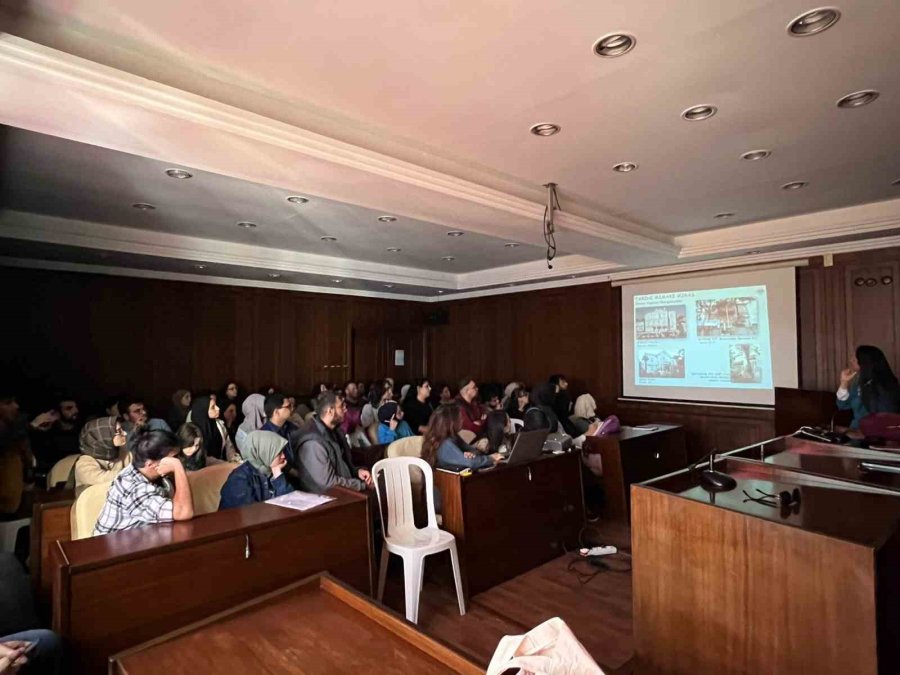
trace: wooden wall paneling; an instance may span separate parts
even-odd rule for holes
[[[852,265],[846,267],[845,276],[845,285],[847,297],[847,315],[848,339],[851,349],[860,344],[868,344],[880,347],[892,364],[898,364],[897,324],[896,307],[898,299],[895,282],[898,276],[898,263],[889,261],[882,264]],[[864,285],[857,285],[857,280],[862,280]]]

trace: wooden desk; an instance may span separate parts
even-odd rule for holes
[[[585,440],[583,452],[601,454],[603,473],[602,480],[605,496],[604,508],[601,515],[608,520],[626,521],[630,519],[630,485],[640,483],[684,468],[688,463],[683,426],[660,424],[653,430],[634,427],[623,427],[619,433],[601,437],[590,437]]]
[[[479,593],[563,554],[563,544],[571,549],[577,546],[579,533],[584,524],[584,507],[580,453],[572,452],[560,455],[545,455],[531,463],[517,466],[499,465],[492,469],[478,472],[466,477],[438,470],[434,471],[435,483],[441,493],[443,528],[456,536],[466,597]]]
[[[365,672],[416,674],[458,673],[472,675],[483,673],[483,669],[440,642],[423,634],[392,611],[377,605],[327,575],[321,575],[297,583],[153,640],[110,658],[110,675],[195,675],[199,673],[266,673],[270,675]]]
[[[868,449],[836,444],[823,443],[792,436],[784,436],[728,453],[727,457],[752,462],[760,462],[807,474],[826,476],[857,484],[875,486],[900,493],[900,474],[867,471],[861,470],[860,465],[862,461],[890,464],[900,467],[900,452],[896,451]]]
[[[32,521],[30,537],[30,552],[29,565],[33,591],[42,614],[49,606],[52,593],[52,567],[50,563],[52,550],[57,540],[68,541],[71,536],[70,512],[74,501],[74,490],[53,490],[45,492],[41,499],[36,499],[33,505]]]
[[[874,675],[900,672],[900,497],[881,489],[794,471],[778,466],[725,458],[716,465],[738,481],[737,489],[716,495],[705,491],[685,472],[632,488],[632,539],[636,672],[683,674],[798,673]],[[758,488],[770,493],[800,488],[802,502],[797,509],[774,508],[745,500],[743,490],[755,495]]]
[[[81,540],[57,543],[54,552],[53,628],[67,641],[75,672],[102,672],[110,655],[308,576],[326,570],[369,595],[372,590],[372,545],[367,496],[338,488],[328,493],[336,500],[304,512],[261,503],[209,514],[190,521],[150,526]]]
[[[837,426],[848,426],[852,418],[852,412],[837,410],[835,391],[822,391],[775,387],[774,392],[775,433],[779,435],[791,434],[802,426],[829,426],[833,423]]]

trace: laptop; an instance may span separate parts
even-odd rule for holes
[[[501,461],[506,464],[511,465],[525,464],[541,456],[544,443],[548,435],[548,429],[539,429],[531,431],[522,431],[517,434],[512,448],[506,457]]]

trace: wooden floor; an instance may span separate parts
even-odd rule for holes
[[[449,644],[486,667],[501,637],[520,634],[548,619],[557,616],[563,619],[606,673],[619,675],[632,672],[630,662],[634,653],[632,633],[632,588],[630,572],[602,571],[583,585],[568,567],[577,554],[568,554],[472,598],[465,616],[459,615],[449,567],[449,556],[439,555],[428,559],[424,586],[419,609],[419,628]],[[610,561],[620,569],[630,567],[630,532],[626,525],[592,523],[585,529],[584,539],[614,545],[627,555],[617,555]],[[399,559],[393,556],[384,603],[403,614],[404,610],[402,575]],[[590,573],[594,569],[580,561],[577,568]]]

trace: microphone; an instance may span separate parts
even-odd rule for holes
[[[736,488],[737,482],[734,478],[723,472],[716,470],[715,465],[716,454],[717,450],[715,448],[698,462],[691,463],[690,472],[708,461],[707,468],[701,471],[700,476],[700,483],[703,488],[710,492],[726,492]]]

